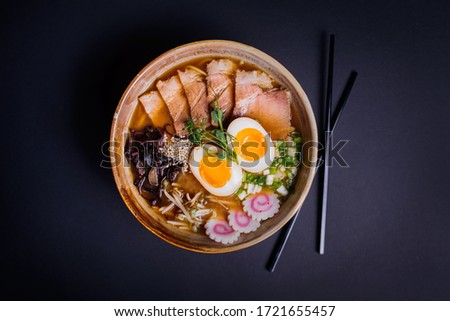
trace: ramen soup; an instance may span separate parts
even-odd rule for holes
[[[237,241],[242,233],[254,232],[267,220],[278,214],[281,205],[291,193],[301,160],[301,140],[298,126],[291,121],[291,93],[274,81],[270,75],[242,62],[229,59],[211,58],[180,67],[164,75],[142,94],[130,121],[129,136],[124,152],[134,174],[134,182],[139,192],[165,220],[175,228],[198,233],[204,233],[213,240],[225,244],[230,244]]]

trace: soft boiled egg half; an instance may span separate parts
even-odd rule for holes
[[[220,156],[223,151],[214,145],[206,144],[203,146],[194,148],[190,154],[189,165],[191,171],[195,177],[209,193],[219,196],[228,196],[234,194],[242,184],[242,179],[243,175],[242,170],[236,163]]]
[[[270,166],[274,160],[275,150],[274,146],[266,130],[256,121],[247,117],[240,117],[231,122],[227,130],[234,140],[232,143],[237,156],[239,165],[245,170],[252,173],[257,173],[262,171]]]

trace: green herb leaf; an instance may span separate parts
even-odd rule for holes
[[[219,152],[217,156],[219,160],[223,160],[227,158],[227,155],[225,151],[220,151],[222,152]]]
[[[224,151],[223,155],[219,155],[220,159],[224,159],[226,158],[232,161],[237,161],[237,156],[235,151],[233,147],[228,143],[234,139],[227,131],[223,129],[223,113],[218,106],[217,97],[214,102],[214,108],[211,113],[211,117],[214,122],[218,123],[219,128],[211,130],[206,130],[204,123],[200,126],[196,126],[194,122],[190,118],[186,123],[184,129],[189,131],[189,140],[194,144],[198,146],[206,143],[210,143],[215,145]]]
[[[219,115],[218,111],[221,109],[214,108],[212,112],[211,111],[211,115],[213,122],[218,123],[219,123]]]
[[[216,130],[213,130],[213,132],[217,139],[218,139],[224,143],[225,144],[227,143],[226,138],[226,136],[224,132],[218,129],[214,129]]]

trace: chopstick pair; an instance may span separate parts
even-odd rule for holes
[[[326,121],[325,138],[324,169],[322,191],[321,221],[320,230],[319,254],[323,255],[325,251],[325,243],[326,221],[327,210],[328,184],[329,169],[331,160],[330,161],[331,138],[333,134],[342,113],[344,107],[356,80],[357,74],[354,70],[351,74],[337,106],[334,119],[331,121],[332,109],[333,74],[334,62],[334,50],[335,36],[330,34],[329,49],[328,70],[327,81],[326,104]]]
[[[326,218],[326,209],[328,189],[328,170],[327,165],[329,165],[329,146],[331,138],[336,128],[345,106],[357,77],[357,72],[352,71],[337,105],[333,120],[331,120],[332,90],[333,69],[334,59],[334,35],[330,35],[330,42],[328,68],[328,75],[326,99],[326,116],[325,151],[325,164],[324,171],[326,171],[326,182],[324,172],[324,180],[323,189],[327,191],[322,196],[322,213],[321,220],[320,243],[319,253],[324,254]],[[283,251],[301,209],[301,206],[294,216],[283,229],[280,237],[271,256],[267,265],[268,271],[272,272],[274,271]],[[316,161],[316,173],[323,159],[321,154]]]

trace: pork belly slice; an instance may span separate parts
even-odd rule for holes
[[[158,91],[154,90],[140,96],[139,99],[144,108],[152,122],[152,125],[155,127],[163,128],[167,125],[171,126],[170,130],[172,131],[174,130],[173,126],[173,122],[168,109],[164,101]]]
[[[261,94],[265,91],[273,88],[272,79],[265,73],[257,70],[249,71],[238,70],[236,73],[236,79],[235,106],[233,112],[233,117],[239,117],[245,115],[247,111],[249,105],[253,104],[257,96]]]
[[[187,98],[190,108],[190,115],[192,119],[197,126],[204,125],[209,125],[210,120],[209,111],[209,105],[207,99],[207,88],[205,78],[203,74],[196,70],[190,68],[186,68],[186,70],[182,71],[178,70],[178,75],[183,86],[185,94]]]
[[[213,102],[217,96],[219,108],[224,112],[224,119],[230,118],[234,105],[234,73],[237,67],[237,65],[232,61],[228,59],[220,59],[218,60],[212,60],[207,66],[207,77],[206,77],[208,89],[208,103]],[[211,121],[212,126],[218,126],[215,122]]]
[[[294,129],[291,125],[291,94],[288,90],[282,89],[284,90],[276,90],[260,93],[253,101],[247,105],[247,110],[243,116],[247,116],[256,120],[264,127],[269,134],[272,140],[284,140]]]
[[[190,116],[189,111],[189,105],[185,95],[183,87],[179,77],[175,75],[166,80],[161,80],[157,82],[156,86],[163,99],[167,106],[173,122],[176,133],[183,135],[188,133],[188,131],[183,129],[186,123]]]

